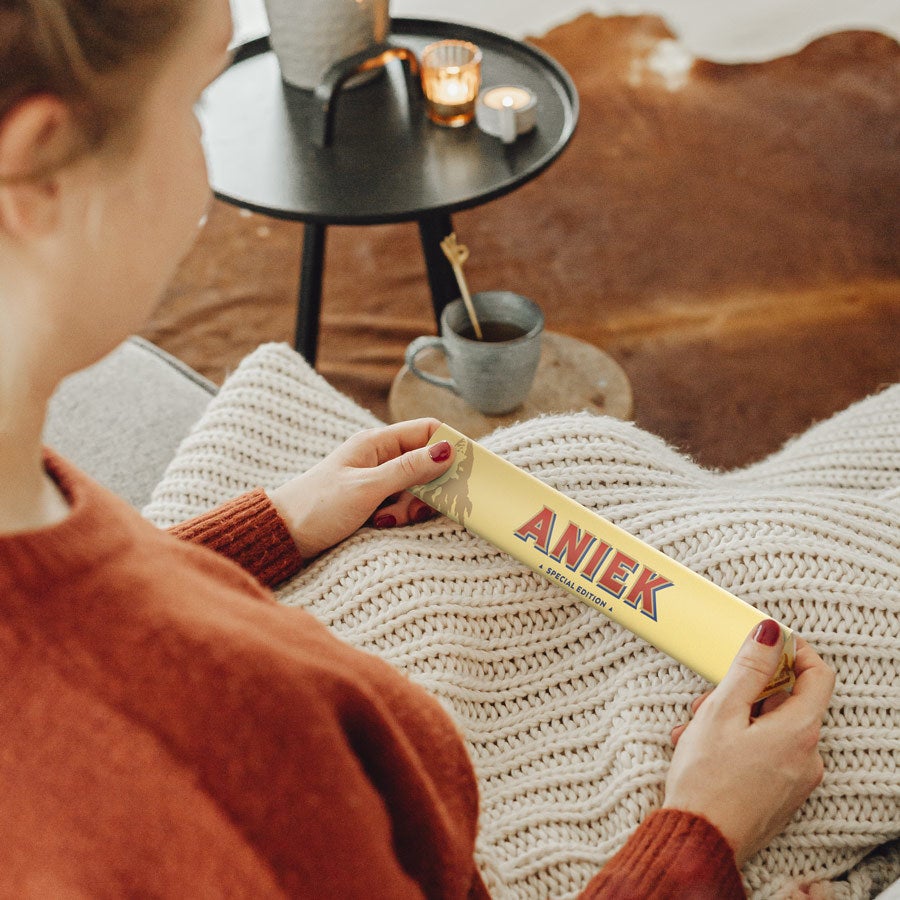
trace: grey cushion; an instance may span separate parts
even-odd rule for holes
[[[216,392],[216,386],[170,355],[142,338],[129,339],[92,367],[71,376],[62,383],[51,401],[44,437],[45,443],[139,509],[144,505],[180,443]]]

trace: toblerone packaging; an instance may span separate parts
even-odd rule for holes
[[[755,625],[768,617],[753,607],[443,423],[429,442],[449,441],[454,449],[454,462],[449,471],[433,482],[413,488],[412,492],[430,506],[506,552],[713,683],[721,681],[742,644]],[[759,699],[793,687],[794,634],[782,624],[784,647],[778,670]]]

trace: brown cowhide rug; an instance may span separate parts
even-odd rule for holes
[[[563,156],[542,176],[511,195],[454,217],[457,235],[472,251],[466,270],[473,291],[504,287],[531,296],[545,307],[549,328],[594,342],[620,362],[633,382],[636,422],[710,466],[729,469],[763,457],[810,424],[900,378],[900,48],[892,38],[863,31],[824,36],[795,55],[759,64],[724,65],[701,61],[673,71],[660,64],[679,57],[668,28],[659,18],[583,16],[535,41],[568,69],[580,93],[583,108],[577,133]],[[144,334],[213,379],[220,380],[260,341],[292,340],[302,228],[215,203],[206,229]],[[417,228],[411,224],[329,230],[318,368],[332,383],[384,418],[388,389],[409,339],[434,330]]]

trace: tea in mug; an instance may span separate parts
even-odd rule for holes
[[[523,337],[527,332],[524,328],[514,323],[499,321],[485,321],[479,323],[481,328],[483,341],[495,343],[510,341]],[[469,340],[478,340],[473,324],[469,322],[458,332],[460,336]]]

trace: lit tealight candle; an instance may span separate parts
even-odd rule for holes
[[[429,117],[438,124],[452,126],[464,125],[472,120],[481,77],[481,51],[474,45],[465,41],[444,40],[428,46],[422,51],[421,66],[421,76]]]
[[[534,128],[536,121],[536,96],[524,87],[510,85],[493,87],[484,91],[479,97],[476,108],[476,117],[479,127],[487,133],[499,138],[505,143],[513,143],[518,136]]]
[[[450,66],[443,70],[435,79],[432,89],[431,98],[434,102],[452,105],[460,103],[466,92],[459,75],[460,70],[458,66]]]
[[[483,101],[486,105],[495,109],[499,109],[507,105],[516,110],[523,109],[529,105],[534,99],[533,94],[525,88],[514,86],[503,86],[487,89],[483,95]]]

